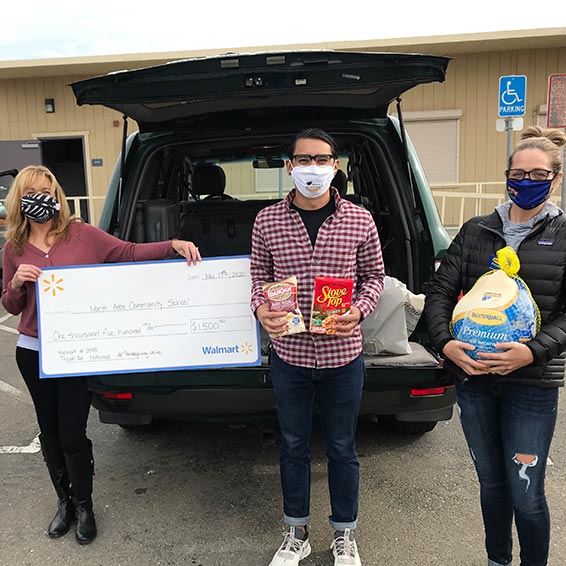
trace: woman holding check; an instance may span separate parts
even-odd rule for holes
[[[177,240],[141,244],[122,241],[93,226],[71,216],[64,192],[51,171],[43,166],[27,166],[16,176],[6,200],[8,219],[7,242],[4,248],[2,304],[9,313],[21,316],[18,327],[19,335],[16,350],[16,361],[33,400],[40,431],[40,441],[44,459],[59,500],[58,509],[48,528],[48,537],[57,538],[66,534],[76,518],[76,539],[79,544],[89,544],[97,535],[92,502],[92,483],[94,467],[91,441],[85,436],[91,398],[85,378],[39,379],[39,369],[37,313],[35,297],[35,285],[44,267],[155,260],[169,258],[177,254],[184,256],[189,264],[195,264],[201,259],[198,249],[192,242]]]

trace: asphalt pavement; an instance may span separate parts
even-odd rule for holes
[[[283,530],[276,432],[245,426],[193,423],[160,422],[148,430],[134,433],[99,422],[97,411],[92,408],[88,428],[95,450],[95,509],[99,530],[98,538],[89,546],[79,547],[71,533],[53,541],[45,535],[57,503],[36,441],[38,430],[31,401],[14,362],[17,319],[0,310],[0,566],[175,566],[267,566],[281,541]],[[478,485],[457,417],[422,436],[395,435],[372,422],[360,422],[357,440],[361,464],[360,522],[356,535],[364,566],[485,566]],[[566,563],[566,472],[566,413],[561,412],[551,454],[546,487],[553,521],[550,565],[561,566]],[[312,554],[300,566],[332,566],[325,453],[319,429],[314,429],[312,458],[311,531]]]

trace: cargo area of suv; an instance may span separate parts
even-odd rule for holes
[[[78,104],[104,104],[137,121],[140,130],[126,139],[110,186],[100,226],[125,240],[148,242],[178,237],[196,242],[203,257],[247,255],[251,250],[251,230],[258,211],[284,197],[291,184],[283,166],[287,150],[297,132],[307,127],[322,128],[335,138],[339,148],[341,168],[333,183],[343,197],[372,212],[380,235],[387,275],[402,281],[412,292],[421,294],[449,243],[435,208],[433,198],[413,146],[404,134],[402,121],[387,115],[389,104],[415,85],[444,80],[447,58],[399,54],[320,52],[311,51],[228,56],[182,61],[148,69],[113,74],[72,84]],[[262,332],[262,365],[258,367],[186,370],[92,376],[89,380],[102,421],[128,426],[144,425],[159,417],[180,419],[257,417],[275,412],[268,365],[269,338]],[[367,356],[362,415],[378,416],[401,430],[419,433],[431,430],[439,420],[450,419],[455,395],[437,357],[428,349],[426,328],[422,319],[410,338],[412,354]]]

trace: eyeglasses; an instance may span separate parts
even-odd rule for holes
[[[542,181],[555,178],[556,172],[540,168],[542,169],[534,169],[530,171],[525,171],[521,169],[509,169],[505,171],[507,179],[519,181],[523,180],[526,177],[533,181]]]
[[[290,156],[292,161],[295,161],[298,165],[305,166],[309,165],[313,159],[317,165],[321,166],[330,165],[331,161],[335,159],[335,156],[328,154],[319,154],[315,155],[301,154],[297,154]]]

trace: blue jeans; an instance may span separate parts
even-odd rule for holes
[[[467,381],[456,385],[457,400],[463,429],[476,469],[480,484],[481,505],[486,537],[485,541],[489,560],[496,564],[507,565],[512,561],[512,525],[514,516],[520,546],[521,566],[546,566],[548,558],[550,531],[550,518],[544,488],[546,464],[557,418],[558,389],[507,383],[496,383],[488,376],[473,376]]]
[[[308,524],[310,516],[310,447],[313,412],[316,399],[318,405],[328,460],[328,477],[332,514],[329,522],[336,531],[357,527],[359,484],[359,462],[355,447],[355,433],[360,406],[365,373],[365,364],[361,355],[345,366],[334,368],[317,369],[301,367],[287,364],[273,350],[271,354],[271,376],[276,398],[278,416],[281,431],[280,470],[284,504],[284,520],[288,526],[302,526]]]

